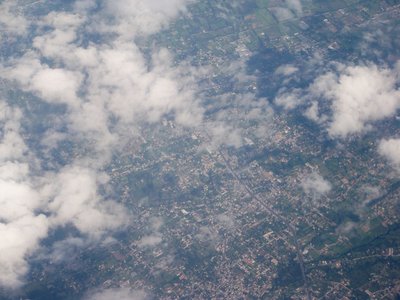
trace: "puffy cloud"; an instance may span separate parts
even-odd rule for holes
[[[337,234],[346,235],[350,235],[354,234],[354,230],[360,225],[356,223],[351,221],[347,221],[339,225],[335,230]]]
[[[286,91],[286,89],[282,89],[278,94],[274,101],[275,104],[282,107],[287,110],[291,110],[303,103],[303,100],[299,89],[295,89],[290,91]]]
[[[158,217],[153,217],[149,219],[149,224],[150,234],[144,236],[137,241],[136,240],[136,245],[143,248],[144,247],[153,247],[159,245],[162,241],[162,234],[160,231],[163,225],[163,221],[162,218]]]
[[[27,151],[27,147],[20,134],[20,120],[23,114],[18,110],[14,109],[8,106],[5,102],[0,100],[0,119],[2,135],[1,139],[0,148],[0,160],[2,164],[6,163],[8,161],[12,161],[17,160],[24,157],[25,152]]]
[[[326,194],[332,189],[331,184],[326,180],[319,174],[314,172],[301,181],[301,186],[305,193],[310,195],[315,199],[317,199]]]
[[[394,167],[400,170],[400,139],[387,139],[389,140],[383,139],[385,140],[381,140],[379,145],[378,150],[381,155],[385,157],[392,163]]]
[[[350,134],[359,133],[368,129],[371,123],[394,115],[400,107],[400,92],[397,87],[398,81],[398,72],[394,69],[380,68],[375,65],[367,66],[353,66],[344,68],[338,76],[332,73],[328,73],[318,78],[310,88],[311,95],[318,97],[323,97],[332,100],[332,107],[333,115],[332,120],[328,126],[328,131],[331,136],[344,138]]]
[[[286,110],[292,110],[300,107],[306,117],[324,126],[331,137],[336,138],[344,138],[353,134],[359,134],[371,129],[374,122],[394,116],[400,107],[400,91],[398,87],[400,82],[400,63],[395,64],[394,68],[383,67],[373,64],[367,64],[355,66],[347,66],[343,64],[333,62],[327,67],[335,69],[318,76],[306,89],[294,88],[281,88],[274,100],[275,104],[282,107]],[[276,74],[284,75],[287,65],[277,69]],[[327,103],[330,108],[331,114],[327,113]],[[288,75],[290,80],[292,75]]]
[[[327,121],[328,118],[327,115],[323,114],[321,114],[319,105],[318,101],[312,101],[310,106],[308,108],[304,113],[304,117],[305,116],[309,119],[317,123],[323,124],[323,123]]]
[[[150,299],[150,298],[146,293],[146,292],[138,290],[132,290],[128,288],[114,288],[112,289],[108,289],[96,291],[94,291],[84,297],[84,300],[111,300],[115,299],[122,300],[143,300]]]
[[[19,110],[13,109],[1,101],[1,107],[0,120],[2,131],[2,136],[0,142],[0,232],[1,239],[0,248],[0,285],[4,286],[15,287],[20,285],[28,268],[28,264],[25,258],[33,252],[38,246],[39,240],[47,235],[48,227],[48,223],[47,218],[42,214],[36,212],[41,206],[41,201],[40,194],[35,190],[35,186],[30,177],[30,170],[26,154],[27,148],[20,134],[20,127],[19,122],[22,116]]]
[[[54,69],[48,68],[44,68],[46,69],[39,70],[37,74],[34,75],[31,82],[30,89],[35,92],[39,93],[42,99],[52,101],[63,103],[67,103],[71,105],[76,105],[77,99],[77,92],[79,88],[81,79],[79,75],[63,69],[58,68]]]
[[[316,101],[314,101],[309,108],[308,108],[304,114],[305,116],[311,120],[315,121],[315,122],[319,121],[319,111],[318,102]]]
[[[15,1],[11,0],[5,0],[0,3],[0,24],[2,31],[7,33],[21,35],[25,34],[29,25],[29,23],[24,16],[19,13],[18,10],[20,4]]]
[[[1,193],[0,198],[0,234],[1,238],[0,249],[0,285],[13,287],[17,287],[22,283],[23,277],[28,269],[28,264],[25,258],[37,249],[39,241],[47,235],[48,227],[48,219],[42,214],[35,213],[40,207],[41,203],[40,195],[34,190],[32,183],[27,176],[28,169],[26,164],[9,162],[1,167],[0,184]]]
[[[150,64],[136,45],[118,38],[112,42],[84,47],[74,43],[72,38],[65,38],[65,36],[74,36],[82,22],[82,18],[68,13],[51,13],[51,17],[47,16],[42,21],[42,25],[52,27],[45,34],[34,39],[34,44],[40,54],[29,52],[20,58],[9,61],[0,73],[1,77],[14,80],[26,91],[33,92],[47,102],[66,104],[69,110],[66,119],[69,129],[86,139],[95,140],[100,151],[107,152],[107,148],[113,147],[126,127],[139,122],[158,122],[165,114],[172,114],[179,125],[192,126],[201,123],[203,111],[195,97],[196,89],[194,82],[198,71],[184,64],[173,66],[173,58],[166,49],[154,50]],[[51,67],[41,62],[43,58],[52,60],[56,63]],[[117,121],[111,124],[110,119]]]
[[[13,288],[20,286],[23,282],[24,276],[29,269],[28,259],[35,251],[39,249],[41,240],[47,237],[49,230],[54,229],[60,226],[73,225],[82,234],[87,235],[92,239],[97,239],[110,230],[118,228],[126,222],[125,214],[121,206],[111,201],[105,201],[98,195],[98,187],[107,183],[108,178],[95,170],[88,170],[83,167],[73,166],[66,167],[58,172],[40,175],[33,175],[30,163],[36,161],[22,138],[20,124],[23,117],[22,113],[1,101],[0,120],[2,130],[0,144],[0,234],[2,241],[0,245],[0,285]]]
[[[249,99],[254,99],[255,95],[251,94],[245,94],[237,97],[235,96],[233,101],[230,105],[235,108],[234,112],[227,110],[221,110],[215,115],[215,119],[206,121],[204,128],[207,132],[210,139],[205,146],[209,150],[214,150],[223,145],[236,147],[240,147],[246,144],[246,135],[249,136],[245,129],[237,124],[244,120],[253,120],[260,123],[258,131],[253,132],[256,138],[265,135],[264,129],[266,129],[274,114],[273,110],[267,102],[266,98],[258,99],[260,101],[249,101]],[[223,101],[226,95],[222,95],[223,96],[217,99]],[[236,109],[240,109],[239,114]]]
[[[277,75],[289,76],[294,74],[299,71],[299,69],[293,65],[287,64],[288,65],[283,65],[277,68],[274,73]]]
[[[72,54],[68,50],[73,50],[73,44],[78,38],[78,34],[77,32],[81,25],[83,25],[86,20],[84,16],[76,14],[64,12],[51,12],[41,20],[40,20],[38,25],[42,28],[47,29],[40,35],[36,36],[33,40],[33,47],[41,51],[44,56],[54,58],[58,60],[65,59]],[[53,29],[49,31],[49,27]]]
[[[14,80],[21,85],[24,90],[34,93],[46,101],[52,103],[62,103],[74,106],[78,105],[78,99],[77,95],[81,82],[82,78],[81,74],[60,68],[51,68],[47,65],[41,63],[39,58],[34,56],[32,53],[28,53],[20,59],[13,61],[5,68],[0,71],[0,76],[5,78]]]
[[[13,288],[19,287],[23,282],[24,277],[29,269],[29,266],[26,258],[37,249],[40,239],[44,238],[47,234],[48,228],[46,217],[43,215],[35,215],[29,212],[27,215],[5,223],[0,221],[1,246],[0,244],[0,268],[1,272],[0,277],[0,285]],[[24,188],[22,185],[15,188]]]
[[[100,164],[106,162],[117,145],[121,148],[128,128],[140,122],[157,122],[167,114],[174,117],[177,123],[186,126],[198,125],[202,121],[203,111],[196,98],[195,77],[202,72],[185,64],[174,65],[173,58],[166,49],[155,49],[149,61],[135,43],[126,39],[122,31],[111,26],[114,35],[103,43],[91,43],[82,47],[82,34],[89,30],[102,34],[98,17],[104,14],[112,15],[122,23],[133,25],[124,30],[130,33],[143,26],[146,30],[150,30],[142,17],[147,15],[160,26],[178,15],[189,1],[105,1],[102,10],[96,14],[68,12],[51,12],[38,21],[39,33],[33,40],[33,46],[38,51],[28,51],[21,57],[6,61],[0,71],[0,76],[8,80],[14,80],[25,91],[32,92],[47,102],[63,104],[69,109],[63,119],[72,135],[81,141],[85,140],[90,141],[92,150],[98,157],[92,160]],[[76,3],[75,8],[82,7],[88,9],[96,5],[90,1],[81,1]]]
[[[281,6],[271,7],[269,9],[279,21],[283,21],[294,18],[295,17],[301,17],[303,13],[303,10],[302,5],[300,0],[284,0],[286,1],[282,1]],[[275,4],[277,3],[273,2],[271,3]]]
[[[97,0],[76,0],[74,4],[74,9],[75,11],[83,13],[88,11],[96,7],[97,7]]]
[[[97,68],[89,70],[90,78],[88,84],[88,100],[93,101],[105,101],[106,106],[110,113],[119,118],[122,122],[129,123],[136,120],[148,121],[152,122],[160,120],[163,115],[171,112],[175,113],[176,121],[185,125],[198,124],[202,117],[202,111],[194,100],[193,90],[189,87],[194,87],[190,76],[185,79],[183,71],[172,67],[172,59],[167,50],[163,49],[153,54],[152,68],[148,68],[142,55],[136,46],[121,42],[115,42],[112,47],[99,50],[99,63]]]
[[[247,60],[243,59],[239,59],[232,62],[229,62],[229,65],[223,67],[223,72],[226,74],[230,74],[232,75],[234,80],[235,80],[235,86],[239,87],[248,85],[257,81],[257,77],[255,75],[249,74],[248,73],[246,68],[247,64]],[[205,70],[210,73],[211,72],[213,72],[209,70]]]
[[[105,13],[114,20],[114,25],[110,28],[125,38],[130,38],[135,35],[140,34],[148,35],[160,30],[162,27],[167,25],[169,21],[178,16],[178,14],[185,11],[186,7],[191,1],[189,0],[137,0],[104,0],[104,5],[106,9]],[[109,30],[110,27],[108,23],[107,29],[103,29]]]
[[[69,237],[65,239],[56,242],[52,245],[49,253],[45,253],[45,259],[49,259],[53,262],[58,263],[69,260],[75,257],[79,253],[79,249],[90,244],[90,241],[82,238],[74,237]]]
[[[152,247],[157,245],[161,243],[162,241],[162,237],[161,235],[157,233],[158,234],[154,234],[142,237],[137,243],[138,246],[141,247]]]
[[[72,224],[82,233],[94,236],[100,235],[105,231],[119,227],[125,222],[123,208],[114,202],[110,201],[104,201],[98,193],[98,186],[104,184],[108,179],[106,175],[78,166],[70,166],[65,169],[60,171],[50,185],[45,188],[48,194],[50,191],[50,201],[48,205],[48,209],[51,213],[50,221],[55,225],[61,225]]]
[[[219,145],[224,144],[229,146],[240,147],[243,143],[243,139],[240,130],[229,125],[222,121],[216,121],[209,126],[208,130],[212,139],[210,145],[209,145],[211,149],[215,149],[219,147]]]
[[[0,234],[4,242],[0,244],[0,286],[15,287],[23,283],[23,278],[29,270],[29,259],[41,246],[41,241],[47,237],[49,232],[61,227],[75,227],[79,233],[65,241],[58,241],[49,257],[58,260],[64,255],[60,249],[67,245],[75,247],[85,244],[81,237],[96,242],[109,232],[122,226],[128,221],[123,207],[107,197],[109,179],[102,171],[112,155],[123,145],[127,135],[141,122],[157,122],[166,115],[175,117],[175,122],[186,127],[201,124],[203,117],[203,109],[196,98],[196,77],[202,75],[202,70],[190,67],[184,63],[177,65],[167,49],[154,49],[148,58],[135,43],[133,37],[154,33],[180,14],[190,2],[185,0],[159,1],[111,1],[105,0],[97,7],[98,1],[83,0],[74,2],[73,8],[77,11],[52,12],[29,23],[23,16],[20,27],[16,26],[13,33],[21,34],[32,25],[36,25],[32,42],[21,55],[5,58],[0,64],[0,78],[14,82],[19,89],[35,95],[50,105],[63,105],[66,109],[55,127],[44,133],[45,138],[42,142],[48,147],[57,148],[61,140],[71,140],[88,149],[71,159],[71,163],[48,171],[40,169],[42,163],[27,146],[21,132],[22,113],[0,101],[0,120],[2,131],[0,146]],[[124,290],[110,290],[95,294],[94,299],[121,299],[125,297],[141,299],[142,294]],[[5,23],[14,12],[11,1],[2,1],[1,6],[0,23]],[[157,231],[141,240],[142,246],[158,244],[161,240],[161,234]],[[99,41],[86,40],[86,33],[93,33],[102,37]],[[233,128],[229,139],[236,144],[238,139]]]

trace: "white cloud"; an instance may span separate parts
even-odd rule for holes
[[[203,111],[195,97],[196,93],[195,79],[202,71],[183,64],[174,67],[172,55],[165,49],[155,49],[149,63],[134,42],[125,40],[119,31],[113,32],[119,35],[104,43],[97,44],[91,43],[83,48],[80,44],[77,32],[94,29],[89,26],[97,24],[95,16],[91,17],[65,12],[52,12],[40,20],[39,25],[45,30],[34,39],[33,45],[38,51],[29,51],[21,57],[5,62],[5,66],[0,69],[0,76],[8,80],[15,80],[23,90],[34,93],[47,102],[67,104],[68,112],[64,119],[70,131],[80,139],[94,141],[92,151],[104,157],[94,159],[103,162],[107,161],[113,148],[118,144],[123,142],[126,129],[140,122],[157,122],[166,114],[172,114],[178,124],[186,126],[198,125],[203,119]],[[162,11],[162,20],[168,20],[184,9],[186,1],[167,2],[158,3],[135,1],[107,3],[107,13],[123,14],[126,18],[130,10],[125,11],[121,7],[127,6],[144,5],[149,10]],[[129,16],[140,23],[136,18],[137,10]],[[42,60],[52,60],[51,67]],[[111,125],[110,119],[115,120]]]
[[[89,241],[86,239],[75,237],[69,237],[63,240],[55,242],[52,246],[49,254],[46,253],[44,257],[45,259],[49,259],[52,262],[58,263],[70,260],[75,258],[78,254],[80,249],[89,244]]]
[[[356,66],[348,66],[335,62],[330,65],[336,71],[329,71],[317,77],[307,89],[291,88],[292,89],[281,88],[273,102],[287,110],[291,110],[300,106],[303,110],[303,104],[308,104],[303,113],[307,118],[324,126],[331,137],[336,138],[345,138],[353,134],[360,134],[371,129],[374,122],[393,117],[400,108],[400,72],[399,61],[393,68],[383,67],[373,64],[367,64]],[[275,74],[285,74],[287,65],[282,69],[278,68]],[[331,115],[326,114],[326,102],[330,107]],[[324,108],[323,114],[320,109]]]
[[[0,121],[2,130],[0,144],[0,235],[1,239],[0,248],[0,285],[12,287],[17,287],[22,283],[23,277],[28,269],[28,264],[26,261],[26,257],[31,254],[38,246],[39,241],[47,235],[48,226],[48,222],[45,216],[36,212],[41,206],[41,198],[39,193],[35,190],[35,186],[30,177],[30,173],[27,154],[27,148],[20,134],[20,127],[19,123],[22,116],[20,111],[12,108],[3,102],[0,102]]]
[[[229,65],[223,67],[223,72],[226,74],[231,74],[236,82],[235,83],[236,86],[247,86],[252,83],[257,82],[257,77],[254,75],[248,74],[247,69],[247,60],[243,59],[239,59],[232,62],[229,62]],[[206,70],[210,73],[214,71],[211,70]]]
[[[316,122],[320,121],[319,120],[319,110],[318,103],[317,101],[313,101],[311,105],[306,111],[304,114],[307,118]]]
[[[17,160],[22,158],[27,150],[27,147],[24,142],[20,134],[20,120],[22,116],[21,112],[8,106],[5,102],[0,100],[0,119],[2,135],[1,139],[0,148],[0,159],[1,163],[6,163],[9,159],[10,161]]]
[[[5,33],[21,35],[25,34],[29,25],[29,23],[26,19],[18,10],[20,4],[16,3],[16,1],[10,0],[5,0],[0,3],[0,24],[2,32],[1,33],[5,32]]]
[[[297,107],[304,102],[302,98],[300,89],[296,89],[289,91],[284,90],[286,89],[282,89],[278,94],[274,101],[275,104],[282,107],[286,110],[291,110]]]
[[[163,225],[163,221],[162,218],[158,217],[153,217],[149,219],[149,228],[151,233],[140,238],[136,243],[139,247],[153,247],[159,245],[162,241],[162,234],[160,231]]]
[[[35,37],[33,41],[33,47],[41,51],[44,56],[54,58],[58,60],[65,59],[71,55],[70,51],[65,50],[73,50],[74,46],[73,44],[78,38],[77,30],[83,25],[86,20],[86,18],[81,15],[63,12],[52,12],[39,21],[40,28],[43,28],[43,33]],[[53,29],[49,32],[49,27]]]
[[[118,228],[127,221],[122,207],[116,203],[111,201],[105,201],[98,193],[98,186],[100,186],[108,181],[108,177],[104,174],[85,168],[78,166],[69,166],[59,172],[49,186],[45,186],[46,194],[50,194],[50,201],[47,207],[51,213],[50,221],[55,225],[61,226],[71,224],[75,226],[80,232],[94,237],[99,236],[108,230]]]
[[[330,183],[326,180],[319,174],[314,172],[301,181],[301,186],[305,193],[311,195],[314,199],[318,199],[322,196],[326,194],[330,191],[332,187]]]
[[[141,247],[152,247],[157,245],[161,243],[162,241],[162,237],[160,234],[156,233],[157,234],[154,234],[142,237],[137,243],[138,246]]]
[[[283,21],[297,17],[301,17],[303,13],[303,10],[302,5],[300,0],[284,0],[286,1],[281,1],[280,6],[269,7],[269,9],[279,21]],[[277,4],[275,1],[270,4],[272,4],[276,5]]]
[[[0,102],[0,120],[2,131],[0,142],[0,233],[1,238],[0,249],[0,285],[15,288],[23,283],[24,276],[29,269],[28,259],[35,251],[39,249],[41,240],[45,238],[49,230],[69,224],[74,226],[83,234],[87,235],[92,239],[100,238],[104,234],[123,225],[126,221],[125,214],[121,206],[111,201],[104,201],[97,192],[99,186],[107,184],[108,178],[95,170],[91,170],[76,166],[69,166],[57,172],[40,176],[34,176],[31,171],[35,159],[22,138],[20,124],[23,117],[20,111],[9,106],[4,102]]]
[[[386,68],[380,68],[375,65],[357,66],[347,67],[342,70],[339,77],[332,73],[328,73],[322,76],[318,77],[314,83],[310,88],[311,95],[318,97],[323,97],[332,100],[332,107],[333,115],[332,120],[328,126],[328,131],[331,136],[343,138],[351,134],[360,133],[368,129],[372,122],[380,120],[394,115],[400,107],[400,92],[397,87],[398,81],[398,73],[394,70]]]
[[[274,73],[277,75],[289,76],[294,74],[298,72],[299,70],[298,68],[292,65],[288,64],[286,65],[282,65],[276,69]]]
[[[220,106],[225,106],[230,108],[221,110],[205,123],[204,126],[210,137],[210,142],[205,146],[209,150],[217,149],[222,144],[235,147],[241,147],[245,142],[245,136],[249,137],[245,127],[239,125],[244,121],[252,120],[260,124],[257,129],[266,128],[271,121],[274,114],[274,111],[266,98],[259,98],[254,94],[250,92],[246,93],[230,93],[219,95],[216,100]],[[257,136],[257,132],[252,132]],[[260,135],[264,136],[265,132]],[[243,82],[238,83],[242,84]]]
[[[337,234],[346,235],[350,235],[354,234],[354,230],[359,226],[357,223],[351,221],[347,221],[339,225],[335,230]]]
[[[0,254],[0,285],[8,287],[15,288],[22,284],[27,271],[30,269],[26,258],[36,250],[39,245],[39,241],[47,235],[48,227],[47,221],[45,215],[35,215],[30,213],[24,216],[8,222],[0,222],[0,233],[1,237]],[[21,186],[16,188],[21,188]]]
[[[31,254],[38,246],[39,241],[47,235],[48,227],[48,222],[45,215],[34,213],[40,206],[40,195],[33,189],[32,184],[26,176],[26,165],[15,164],[12,166],[3,166],[1,175],[0,182],[1,195],[0,198],[0,234],[1,238],[0,249],[0,285],[13,287],[17,287],[22,283],[23,277],[28,269],[28,265],[26,261],[26,257]],[[10,167],[14,170],[5,170]]]
[[[50,172],[40,169],[41,162],[27,146],[21,132],[22,113],[1,102],[0,113],[3,131],[0,143],[0,187],[2,191],[0,198],[0,235],[5,242],[0,244],[0,286],[15,287],[23,284],[23,278],[29,270],[29,257],[41,248],[40,242],[46,238],[49,231],[62,227],[74,226],[84,237],[92,241],[98,240],[111,231],[123,226],[127,221],[123,207],[102,193],[108,189],[109,179],[101,170],[110,160],[111,155],[123,146],[129,132],[139,123],[159,122],[166,114],[173,115],[176,123],[185,126],[193,126],[202,123],[204,111],[196,97],[196,77],[204,75],[204,69],[191,67],[185,63],[177,64],[167,49],[154,49],[148,59],[135,43],[133,37],[151,34],[164,27],[182,12],[191,1],[182,0],[146,1],[104,1],[97,13],[88,12],[97,5],[94,0],[76,1],[74,7],[81,12],[53,12],[29,23],[25,18],[21,19],[21,26],[11,30],[16,34],[22,34],[33,23],[36,27],[32,41],[22,55],[4,59],[0,66],[0,78],[14,83],[22,90],[35,95],[49,104],[65,105],[66,109],[54,127],[44,134],[43,145],[56,148],[59,142],[66,138],[89,149],[73,159],[71,163]],[[120,299],[126,296],[130,299],[144,299],[143,294],[124,290],[110,290],[95,294],[92,299]],[[74,236],[55,245],[49,259],[62,259],[62,247],[68,244],[78,247],[81,243],[80,237]],[[144,246],[156,245],[163,239],[157,231],[139,241]],[[12,10],[10,0],[1,4],[0,23],[8,21]],[[238,146],[241,142],[240,133],[233,127],[229,127],[227,141]],[[84,36],[87,32],[102,35],[101,41],[84,43]],[[216,127],[214,134],[225,140],[226,129]],[[248,106],[252,114],[257,116],[264,112],[260,107]],[[205,237],[211,235],[204,230],[200,233]],[[220,119],[216,123],[225,126]],[[61,133],[56,128],[64,128]]]
[[[394,167],[400,170],[400,139],[387,139],[389,140],[383,139],[385,140],[381,140],[379,145],[378,150],[381,155],[385,157],[392,163]]]
[[[240,130],[229,125],[222,121],[218,121],[216,122],[212,122],[209,127],[208,130],[212,138],[210,145],[209,145],[211,149],[215,149],[219,147],[219,145],[224,144],[229,146],[240,147],[243,143],[243,139]]]
[[[30,89],[35,92],[39,93],[42,99],[61,103],[66,103],[70,105],[78,105],[77,92],[80,85],[81,79],[79,74],[75,74],[69,71],[62,69],[58,68],[54,69],[46,68],[39,71],[32,79]]]
[[[156,32],[168,24],[168,22],[177,17],[179,13],[184,12],[187,4],[188,4],[192,1],[188,0],[108,0],[104,0],[104,4],[106,8],[106,14],[113,19],[114,23],[112,30],[125,38],[130,38],[138,34],[148,35]],[[110,24],[108,24],[107,28],[110,28]]]
[[[0,76],[9,80],[12,79],[19,83],[24,90],[34,93],[46,101],[52,103],[63,103],[72,106],[76,106],[79,104],[77,95],[81,82],[83,76],[79,73],[60,68],[51,68],[47,65],[40,62],[40,58],[35,56],[33,53],[28,53],[19,60],[12,61],[10,65],[0,71]]]
[[[115,288],[111,289],[107,289],[98,291],[95,291],[90,294],[86,295],[86,297],[84,297],[84,300],[112,300],[116,299],[121,300],[145,300],[150,298],[144,291],[136,290],[132,290],[128,288]]]
[[[317,123],[318,123],[322,124],[327,121],[328,117],[324,114],[322,114],[320,113],[319,102],[317,101],[312,101],[310,106],[308,108],[304,113],[304,117],[305,116],[309,119]]]
[[[74,4],[74,10],[81,13],[87,12],[87,11],[96,7],[97,7],[97,1],[95,0],[76,0],[76,2]]]

